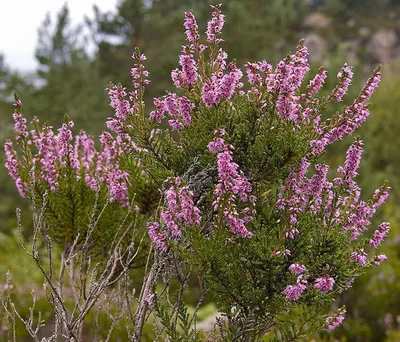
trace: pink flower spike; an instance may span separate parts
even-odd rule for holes
[[[299,275],[305,272],[306,271],[306,267],[303,265],[297,264],[293,264],[289,266],[289,270],[293,273]]]
[[[320,292],[324,294],[329,292],[332,291],[335,282],[334,278],[330,277],[325,277],[323,278],[318,278],[316,279],[314,287]]]
[[[328,330],[331,331],[337,328],[344,320],[346,311],[343,308],[341,311],[340,309],[338,314],[334,316],[330,316],[326,318],[325,323],[327,327]]]

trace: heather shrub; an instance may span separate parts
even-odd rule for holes
[[[307,49],[301,40],[295,50],[274,66],[264,60],[246,63],[241,70],[222,48],[224,17],[218,5],[212,7],[212,18],[207,24],[205,39],[201,40],[194,13],[185,13],[184,27],[188,45],[183,45],[178,68],[170,73],[177,91],[154,99],[154,110],[147,110],[142,98],[150,80],[145,64],[146,58],[137,48],[133,54],[132,91],[119,84],[111,84],[107,89],[114,114],[106,123],[108,129],[96,140],[83,132],[74,133],[73,122],[68,118],[58,131],[35,120],[29,127],[22,113],[22,102],[16,97],[14,118],[17,135],[14,142],[5,142],[6,166],[21,196],[31,200],[34,219],[32,250],[25,249],[44,275],[46,294],[55,311],[54,334],[46,340],[54,340],[60,336],[73,341],[86,339],[84,323],[92,311],[106,311],[110,320],[109,340],[118,321],[126,323],[126,338],[135,341],[141,340],[145,321],[152,322],[155,340],[176,341],[216,340],[231,341],[294,341],[305,339],[324,329],[333,330],[344,321],[345,307],[331,311],[331,304],[339,294],[352,286],[352,282],[369,267],[379,266],[388,257],[374,253],[390,230],[389,222],[382,222],[371,235],[366,233],[371,219],[386,199],[390,189],[386,183],[376,190],[372,198],[365,201],[356,180],[365,142],[356,137],[347,150],[345,164],[334,170],[324,163],[324,153],[327,147],[353,134],[369,115],[369,100],[381,80],[380,68],[376,69],[353,102],[335,113],[327,113],[332,103],[340,105],[352,81],[353,69],[345,63],[337,75],[337,85],[325,96],[318,96],[328,74],[323,68],[308,82],[303,82],[310,69]],[[206,295],[214,300],[223,318],[217,319],[213,331],[202,335],[196,327],[197,315]],[[202,292],[194,310],[189,310],[183,297],[195,274]],[[52,253],[53,242],[62,249],[59,276],[54,275]],[[72,306],[65,304],[66,286],[70,286]],[[6,298],[2,304],[10,313],[14,312],[11,300]],[[26,325],[31,336],[39,336],[28,320]],[[113,303],[119,313],[115,314],[108,303]]]

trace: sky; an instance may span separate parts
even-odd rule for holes
[[[34,71],[37,65],[34,55],[34,52],[37,40],[37,30],[43,21],[48,11],[51,15],[53,20],[56,16],[62,6],[67,3],[70,10],[71,19],[73,24],[81,23],[85,15],[92,17],[93,13],[92,7],[95,3],[103,11],[114,10],[118,0],[10,0],[0,0],[0,53],[5,55],[6,64],[14,70],[27,71]]]

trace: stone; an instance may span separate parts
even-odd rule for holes
[[[364,38],[369,36],[371,33],[371,29],[368,27],[360,27],[358,33],[359,31],[359,35]]]
[[[324,28],[328,27],[331,23],[331,18],[330,18],[324,14],[319,12],[314,12],[305,18],[304,22],[304,26],[306,27],[313,28]]]
[[[320,61],[326,51],[326,43],[322,37],[315,33],[310,33],[304,37],[305,41],[305,44],[308,49],[310,56],[310,60],[313,61]]]
[[[358,54],[360,49],[361,43],[361,41],[357,39],[353,39],[345,42],[344,45],[346,47],[347,53],[347,61],[351,64],[353,64],[357,62],[358,60]]]
[[[366,49],[367,54],[370,62],[375,63],[385,63],[389,62],[392,58],[395,52],[397,40],[397,36],[395,32],[391,30],[380,30],[382,31],[375,32],[372,36],[367,44]]]

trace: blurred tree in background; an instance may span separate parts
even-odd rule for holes
[[[58,126],[66,113],[73,118],[78,128],[93,134],[103,130],[105,118],[111,114],[105,89],[111,80],[129,86],[131,79],[128,72],[132,65],[131,55],[136,45],[147,55],[152,83],[146,90],[147,102],[171,88],[170,70],[175,69],[182,39],[182,17],[184,11],[193,8],[200,24],[206,22],[210,14],[209,5],[215,1],[203,0],[120,0],[114,12],[103,12],[101,8],[94,7],[94,17],[74,27],[71,22],[67,5],[61,8],[56,18],[46,17],[39,29],[36,56],[39,66],[35,74],[23,75],[9,69],[0,54],[0,139],[2,143],[10,135],[13,94],[15,90],[23,100],[25,114],[30,118],[37,115]],[[370,74],[381,55],[399,60],[400,5],[398,0],[225,0],[223,4],[226,21],[224,50],[237,58],[238,66],[246,62],[265,59],[269,62],[276,62],[287,50],[293,50],[298,40],[305,37],[313,58],[313,51],[319,55],[313,66],[325,65],[328,71],[339,70],[343,61],[347,60],[361,70],[355,75]],[[399,341],[400,307],[400,227],[400,216],[398,208],[400,204],[400,141],[398,134],[400,127],[397,110],[400,103],[400,64],[385,62],[383,69],[383,81],[371,105],[371,117],[359,134],[367,143],[360,182],[368,195],[387,178],[393,188],[390,208],[382,215],[393,224],[393,230],[384,251],[389,257],[388,263],[364,276],[342,300],[348,307],[348,319],[335,336],[350,341]],[[21,203],[13,184],[6,174],[5,168],[0,168],[0,242],[8,244],[14,241],[15,209]],[[343,150],[349,144],[343,144],[343,149],[330,150],[327,159],[338,164],[343,163]],[[348,98],[354,98],[361,88],[362,77],[354,79]],[[379,32],[387,32],[384,48],[372,44]],[[0,259],[0,284],[8,268],[6,256]],[[15,254],[10,244],[5,253]],[[321,340],[334,339],[328,336],[320,336]],[[335,87],[333,83],[327,85],[327,90]],[[338,106],[329,110],[336,111],[342,108]],[[0,161],[4,165],[4,157],[2,153]],[[379,43],[385,40],[377,38]]]

